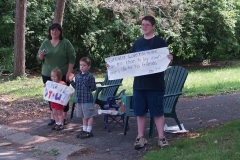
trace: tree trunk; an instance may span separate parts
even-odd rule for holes
[[[63,17],[65,6],[65,4],[66,0],[56,0],[56,5],[54,15],[54,21],[52,22],[57,23],[59,23],[61,26],[63,21]]]
[[[17,0],[16,3],[15,25],[14,42],[14,76],[21,76],[25,75],[25,36],[26,18],[27,0]]]

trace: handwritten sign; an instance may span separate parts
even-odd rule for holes
[[[45,100],[53,102],[64,105],[64,106],[67,105],[68,102],[70,98],[72,93],[73,93],[73,89],[71,87],[54,82],[50,81],[47,81],[45,86],[44,89],[43,97]]]
[[[128,54],[120,55],[106,58],[105,60],[106,62],[109,66],[107,72],[108,70],[108,76],[109,80],[111,80],[129,77],[151,74],[159,72],[166,70],[170,62],[170,60],[166,57],[169,53],[169,48],[166,47],[162,48],[132,53]]]

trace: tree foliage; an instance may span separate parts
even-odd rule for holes
[[[40,46],[40,45],[47,36],[47,33],[49,25],[53,22],[54,17],[55,1],[45,0],[40,0],[42,1],[36,0],[30,0],[32,1],[27,1],[27,9],[26,30],[26,67],[27,69],[31,69],[39,67],[42,64],[36,59],[36,55]]]
[[[14,0],[10,1],[5,1],[1,0],[0,3],[0,12],[1,10],[0,19],[0,24],[1,22],[0,29],[0,34],[1,32],[0,41],[0,70],[12,70],[13,64],[13,59],[14,53],[13,55],[14,49],[14,43],[13,39],[14,35],[14,18],[15,4]]]
[[[133,25],[131,28],[122,20],[120,15],[116,14],[111,10],[107,8],[102,7],[99,3],[93,3],[90,1],[82,1],[76,5],[77,4],[72,3],[67,3],[65,12],[66,12],[64,19],[63,27],[72,30],[66,34],[65,34],[67,38],[71,40],[76,50],[77,54],[77,60],[83,56],[88,56],[92,59],[93,63],[98,65],[96,66],[105,66],[104,59],[108,56],[116,55],[118,54],[127,53],[133,40],[133,36],[136,30],[139,31],[139,28]]]
[[[239,41],[236,37],[236,30],[239,26],[236,26],[239,16],[239,10],[236,9],[237,5],[234,5],[234,1],[216,0],[207,1],[209,0],[203,0],[187,1],[185,0],[181,3],[185,6],[182,9],[182,13],[185,17],[181,19],[182,28],[180,34],[182,42],[183,51],[177,53],[182,56],[182,52],[188,53],[185,58],[192,57],[196,58],[200,60],[205,59],[212,59],[214,60],[219,59],[223,59],[232,58],[236,57],[239,52]]]
[[[201,61],[204,59],[223,60],[240,58],[239,53],[240,31],[240,2],[237,0],[174,0],[150,0],[146,1],[138,0],[78,0],[67,0],[65,6],[63,21],[64,36],[72,42],[77,54],[76,67],[78,67],[78,60],[83,56],[89,56],[93,62],[93,67],[100,68],[105,66],[104,58],[109,56],[127,53],[135,39],[142,36],[140,26],[141,18],[145,15],[153,15],[157,21],[157,25],[156,34],[166,39],[169,45],[170,51],[175,57],[174,59],[180,62]],[[36,56],[39,46],[46,37],[49,25],[53,23],[55,6],[55,1],[51,0],[32,0],[27,2],[26,43],[26,68],[30,69],[40,67],[40,62],[36,60]],[[13,61],[13,39],[15,4],[15,0],[0,0],[0,21],[2,25],[0,27],[1,34],[0,39],[0,66],[11,69]]]

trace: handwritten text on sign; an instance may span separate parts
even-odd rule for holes
[[[72,88],[62,84],[50,81],[47,81],[44,90],[43,97],[45,100],[53,102],[64,105],[64,106],[67,105],[68,102],[72,93],[73,93],[73,89]]]
[[[166,70],[170,62],[170,60],[166,57],[169,53],[169,51],[167,47],[156,49],[127,54],[110,57],[106,58],[105,60],[108,65],[109,65],[108,70],[108,76],[109,80],[111,80],[129,77],[151,74],[159,72]]]

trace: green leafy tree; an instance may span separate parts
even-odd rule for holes
[[[0,0],[0,12],[1,10],[0,19],[0,24],[1,22],[0,29],[0,34],[1,32],[0,41],[0,70],[9,70],[13,71],[13,67],[14,45],[14,40],[13,42],[14,36],[14,17],[15,5],[15,1],[13,0]]]
[[[32,0],[27,2],[27,9],[26,30],[26,63],[27,61],[26,67],[27,69],[40,68],[41,62],[36,59],[36,55],[41,44],[46,37],[47,39],[48,28],[53,21],[54,16],[55,2],[55,1],[46,0],[42,0],[41,3],[37,0]]]
[[[205,0],[201,0],[187,1],[183,0],[182,2],[181,15],[183,16],[181,19],[181,26],[182,26],[179,39],[176,40],[181,44],[177,45],[179,43],[174,43],[174,49],[178,55],[186,56],[182,58],[195,58],[195,60],[211,59],[215,60],[232,58],[236,56],[237,53],[239,53],[239,44],[235,32],[236,24],[239,13],[237,13],[236,7],[231,0],[227,1],[223,0],[210,0],[212,1]],[[181,48],[178,51],[179,46]]]
[[[174,55],[174,59],[180,62],[202,61],[204,59],[220,60],[236,58],[240,58],[239,54],[240,30],[240,2],[237,0],[213,0],[209,1],[205,0],[150,0],[146,1],[136,0],[121,1],[117,0],[106,0],[102,1],[98,0],[83,0],[79,1],[73,0],[67,0],[65,6],[63,24],[64,32],[64,36],[72,42],[77,54],[76,64],[75,68],[78,68],[78,60],[84,56],[88,56],[92,59],[94,68],[105,68],[104,58],[115,55],[128,53],[131,46],[135,39],[142,36],[140,23],[141,19],[144,15],[152,15],[156,18],[157,22],[156,34],[166,39],[169,45],[170,51]],[[42,41],[46,38],[49,25],[54,21],[55,1],[51,0],[32,0],[27,2],[27,13],[25,38],[26,44],[26,69],[40,68],[41,64],[36,58],[37,51]],[[13,70],[13,46],[14,28],[15,0],[0,0],[0,12],[1,10],[0,20],[1,24],[0,29],[1,34],[0,39],[0,69],[4,68],[9,70]]]
[[[83,56],[88,56],[92,59],[93,63],[93,67],[97,68],[105,66],[104,58],[111,56],[126,53],[130,50],[130,45],[133,41],[133,35],[136,35],[136,33],[140,33],[139,27],[132,24],[129,24],[124,21],[119,13],[115,13],[110,9],[104,7],[98,3],[94,3],[87,1],[82,1],[78,3],[70,3],[70,2],[66,4],[64,20],[63,27],[68,29],[68,32],[65,34],[68,39],[70,39],[74,46],[77,53],[76,67],[78,67],[78,60]]]

